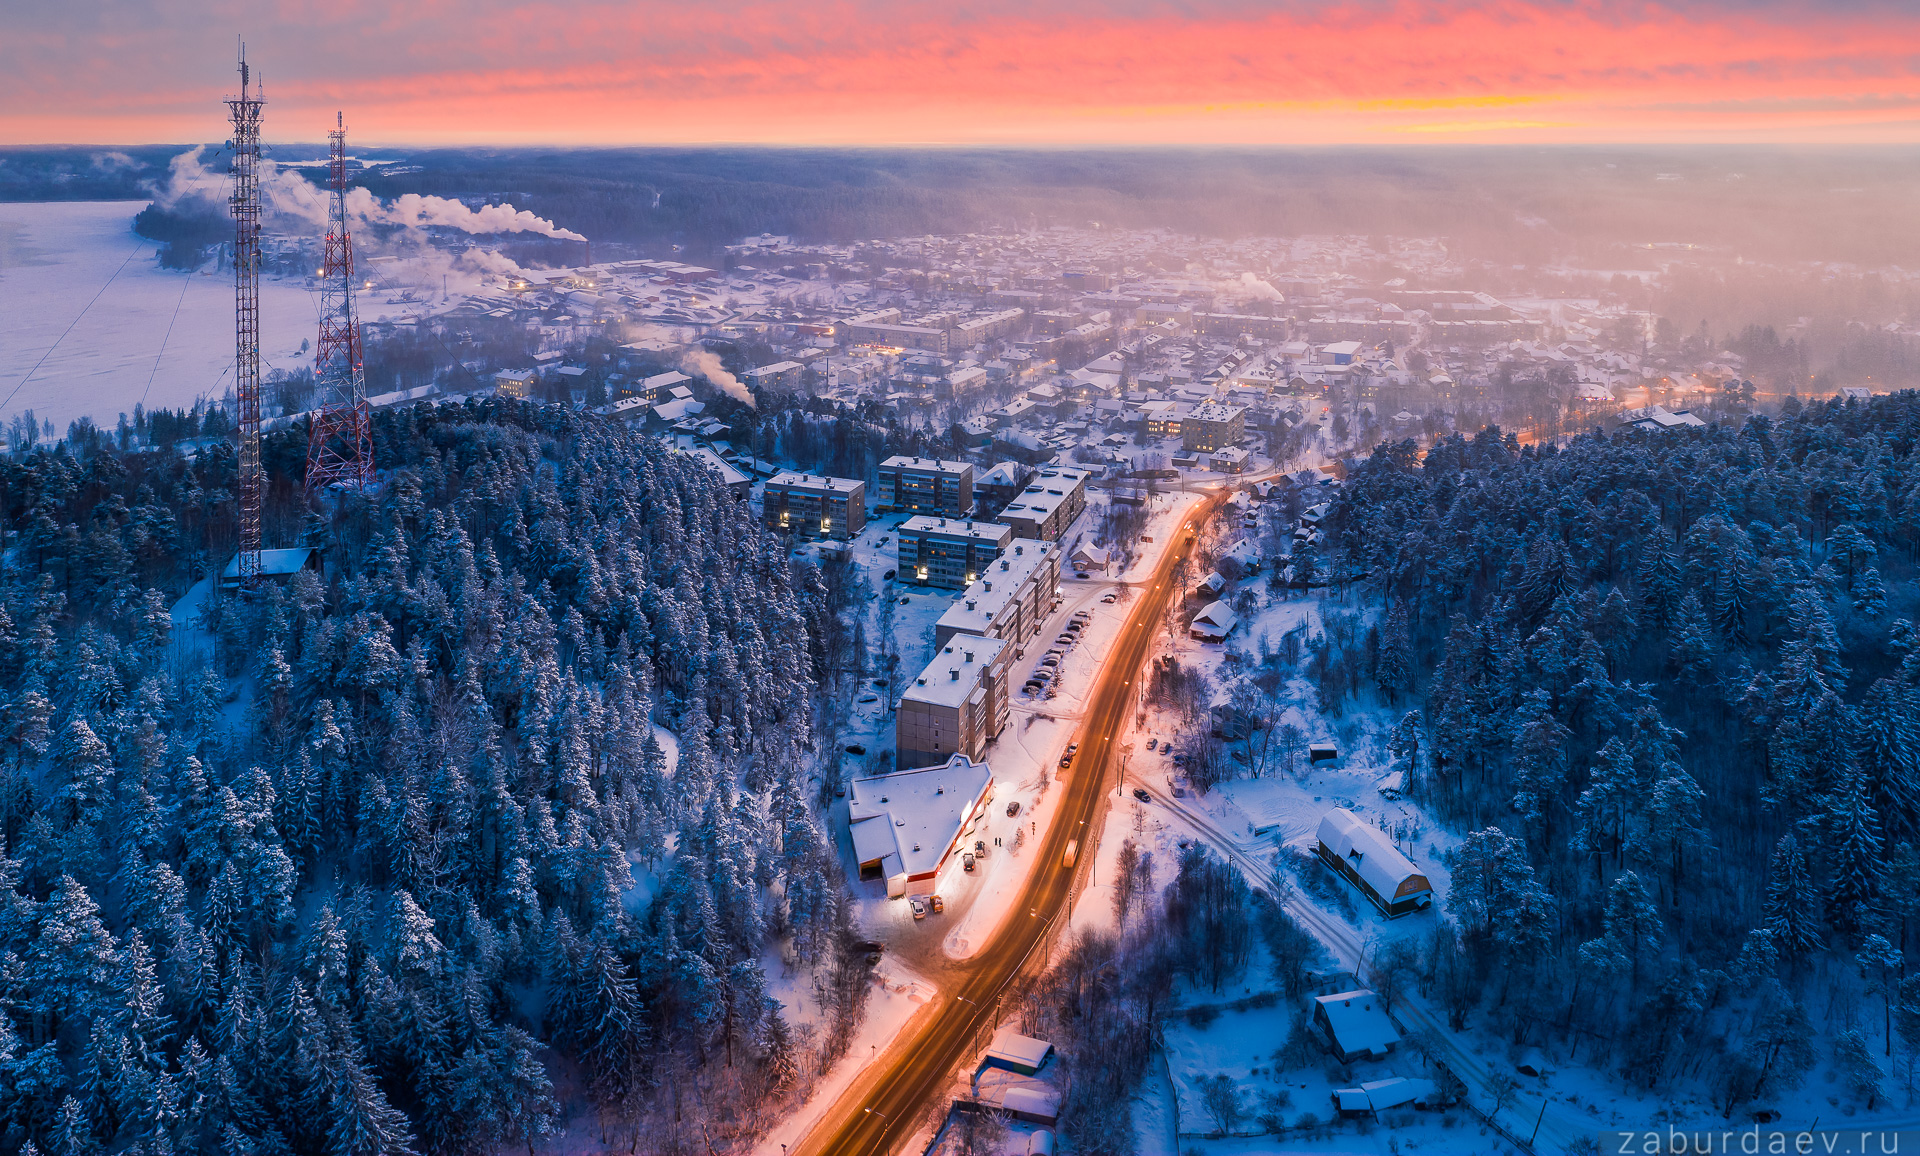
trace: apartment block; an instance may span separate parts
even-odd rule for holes
[[[1184,419],[1181,425],[1183,448],[1189,453],[1208,453],[1237,445],[1245,432],[1245,407],[1228,405],[1210,401],[1197,405]]]
[[[763,507],[764,524],[771,530],[844,539],[855,537],[864,529],[866,521],[865,482],[854,480],[783,471],[768,481],[764,490]]]
[[[962,519],[972,511],[974,503],[972,463],[897,455],[882,462],[878,470],[877,491],[879,505],[893,509]]]
[[[1001,512],[999,520],[1012,527],[1016,537],[1056,542],[1086,507],[1086,484],[1092,471],[1073,467],[1048,467],[1031,479],[1029,485]]]
[[[1061,547],[1055,542],[1016,541],[976,582],[966,588],[959,599],[936,623],[936,646],[943,647],[962,634],[1003,640],[1016,647],[1034,634],[1051,611],[1059,592]]]
[[[897,571],[900,581],[960,590],[977,580],[1012,543],[1013,530],[1004,524],[918,515],[901,524],[897,532]]]
[[[925,669],[903,693],[896,712],[896,765],[905,768],[944,762],[957,753],[977,763],[983,760],[985,748],[1003,730],[1010,713],[1008,679],[1015,647],[1000,639],[962,635],[941,646]]]

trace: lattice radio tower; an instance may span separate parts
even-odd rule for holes
[[[355,304],[352,240],[346,214],[347,175],[343,114],[337,114],[336,129],[330,132],[331,215],[325,242],[322,276],[322,304],[315,364],[320,403],[311,415],[305,482],[309,495],[335,483],[354,490],[365,490],[373,478],[371,424],[364,383],[361,335]]]
[[[238,68],[241,80],[239,97],[226,99],[234,131],[230,152],[231,195],[229,208],[235,224],[235,370],[239,441],[237,576],[243,585],[258,578],[261,568],[261,493],[259,296],[261,208],[258,166],[260,155],[260,126],[264,102],[263,87],[250,88],[250,75],[242,47]]]

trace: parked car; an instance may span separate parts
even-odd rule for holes
[[[1144,803],[1151,802],[1151,797],[1147,791],[1143,788],[1136,788],[1131,792],[1135,798]]]
[[[1076,571],[1074,575],[1076,579],[1086,579],[1090,576],[1088,572],[1084,571]]]
[[[1071,744],[1060,759],[1058,764],[1060,768],[1066,768],[1070,767],[1076,754],[1077,746]]]
[[[1114,604],[1117,600],[1117,595],[1112,593],[1108,593],[1099,600],[1104,604]]]
[[[910,898],[910,907],[913,919],[918,920],[924,920],[928,913],[927,905],[918,897]]]
[[[986,844],[984,839],[978,839],[974,845],[974,851],[977,856],[984,856],[986,852]]]
[[[892,569],[888,569],[883,576],[883,580],[889,581],[895,578],[896,574],[896,570]]]
[[[976,860],[974,854],[970,852],[965,852],[962,856],[963,869],[967,872],[974,872]]]
[[[933,913],[944,913],[944,899],[940,895],[936,894],[929,897],[930,906]]]
[[[1146,748],[1149,752],[1156,750],[1158,743],[1157,737],[1150,737],[1146,744]]]
[[[1020,809],[1020,804],[1018,800],[1008,801],[1005,811],[1005,813],[1009,818],[1017,815]]]

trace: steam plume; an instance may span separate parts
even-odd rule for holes
[[[531,233],[567,240],[587,240],[579,233],[557,227],[552,221],[509,205],[486,206],[476,211],[457,201],[431,195],[405,194],[390,203],[382,202],[362,186],[348,190],[347,205],[350,218],[362,225],[395,226],[412,230],[431,225],[450,227],[472,234]],[[273,212],[323,227],[329,215],[327,191],[294,171],[264,159],[261,165],[262,195]],[[218,208],[223,204],[225,175],[210,169],[202,162],[203,148],[196,147],[170,160],[168,185],[155,196],[165,208],[174,208],[181,200],[196,199]]]
[[[718,357],[710,351],[703,349],[694,349],[682,356],[679,367],[691,375],[703,378],[736,399],[751,407],[755,406],[755,399],[747,387],[725,368]]]

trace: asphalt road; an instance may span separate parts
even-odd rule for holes
[[[1137,696],[1131,685],[1144,666],[1154,634],[1170,598],[1175,597],[1171,575],[1193,549],[1193,527],[1202,526],[1232,493],[1225,490],[1197,507],[1179,532],[1178,545],[1167,551],[1113,646],[1077,737],[1080,749],[1073,769],[1065,775],[1065,796],[1023,885],[1019,901],[958,984],[948,986],[911,1034],[897,1039],[886,1056],[833,1105],[795,1149],[795,1156],[866,1156],[892,1152],[915,1132],[923,1106],[945,1089],[950,1074],[972,1042],[991,1030],[996,1001],[1042,942],[1092,861],[1112,768],[1114,740],[1125,731]],[[1069,840],[1080,844],[1072,868],[1064,861]]]

